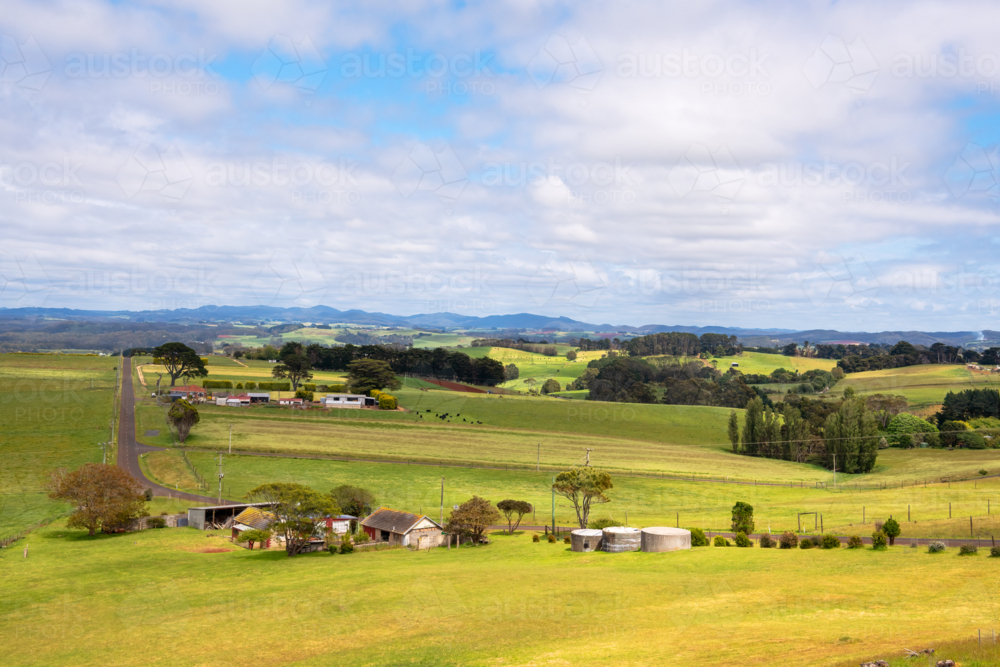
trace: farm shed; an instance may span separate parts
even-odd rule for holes
[[[234,518],[232,526],[232,537],[235,542],[240,533],[249,530],[267,530],[276,518],[275,515],[259,507],[252,506],[246,508]],[[270,539],[262,546],[267,549],[270,545]]]
[[[668,527],[652,527],[641,529],[641,552],[667,552],[691,548],[691,532],[683,529]]]
[[[332,530],[335,534],[342,535],[346,533],[350,530],[351,523],[359,518],[348,515],[337,515],[339,516],[321,518],[317,520],[317,525],[320,531]]]
[[[251,404],[264,403],[270,403],[270,393],[256,393],[248,392],[247,395],[250,399]]]
[[[169,394],[171,401],[177,400],[181,398],[188,399],[204,399],[206,396],[206,390],[201,387],[193,385],[188,386],[174,387],[170,388],[170,394]]]
[[[295,407],[300,406],[304,403],[302,398],[280,398],[277,403],[281,406],[290,406]]]
[[[360,395],[336,393],[326,395],[323,401],[325,407],[344,408],[360,408],[366,405],[366,396]]]
[[[444,543],[445,539],[440,525],[427,517],[405,512],[392,510],[387,508],[380,508],[361,521],[361,525],[370,538],[379,542],[387,542],[394,545],[411,546],[419,549],[439,546]]]
[[[209,529],[216,525],[221,525],[229,519],[233,519],[248,507],[270,507],[272,503],[239,503],[235,504],[188,508],[188,525],[201,530]]]

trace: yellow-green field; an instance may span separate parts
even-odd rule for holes
[[[17,594],[3,596],[0,609],[5,665],[153,665],[256,664],[477,665],[653,665],[827,665],[849,659],[855,664],[909,647],[932,646],[943,640],[965,639],[997,625],[1000,559],[956,556],[954,548],[940,555],[898,546],[887,551],[702,548],[666,554],[572,553],[565,544],[532,543],[528,534],[494,535],[490,546],[415,553],[403,550],[333,556],[322,552],[289,559],[280,551],[248,551],[231,546],[225,536],[181,528],[93,538],[55,524],[32,535],[29,559],[21,558],[20,548],[0,551],[0,587]]]
[[[941,404],[947,391],[960,391],[965,389],[989,387],[995,389],[1000,387],[1000,376],[982,372],[971,371],[960,365],[943,365],[934,364],[849,374],[835,386],[838,393],[850,386],[860,395],[867,395],[877,393],[902,395],[906,397],[911,407],[927,411]]]
[[[763,374],[768,375],[777,369],[782,368],[792,371],[805,372],[811,370],[822,370],[831,371],[837,364],[836,360],[805,357],[791,357],[782,355],[753,352],[745,352],[741,355],[715,358],[719,371],[725,371],[734,363],[739,363],[739,370],[746,374]]]

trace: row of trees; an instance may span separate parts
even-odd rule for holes
[[[669,332],[637,337],[624,342],[621,347],[631,356],[696,356],[702,354],[712,356],[726,356],[742,353],[743,347],[734,336],[728,336],[724,334],[707,333],[700,336],[691,333]]]
[[[823,425],[821,438],[813,433],[809,422],[804,419],[800,411],[786,402],[773,409],[765,406],[761,398],[754,398],[747,404],[742,431],[735,410],[729,415],[728,436],[735,453],[801,462],[816,454],[829,469],[851,473],[870,472],[875,465],[880,439],[877,416],[864,400],[850,395],[834,411],[829,413]]]

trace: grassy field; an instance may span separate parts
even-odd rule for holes
[[[0,356],[0,531],[0,537],[63,512],[66,506],[48,500],[42,490],[51,470],[58,468],[74,468],[84,463],[102,460],[99,443],[109,440],[117,358],[90,356],[60,355],[4,354]]]
[[[718,370],[725,371],[735,362],[739,364],[739,369],[746,374],[769,374],[778,369],[782,368],[792,371],[804,372],[816,369],[829,371],[836,366],[837,360],[800,357],[791,357],[782,355],[751,352],[745,352],[741,355],[716,358]]]
[[[594,515],[624,521],[626,511],[631,525],[676,525],[718,531],[729,530],[730,508],[739,499],[754,506],[757,530],[777,532],[797,529],[799,512],[818,512],[828,533],[870,535],[874,530],[874,522],[892,516],[902,523],[903,537],[933,538],[970,536],[969,517],[973,517],[974,535],[988,540],[991,535],[1000,535],[1000,482],[992,479],[973,483],[937,484],[880,490],[846,487],[786,487],[681,481],[613,474],[612,502],[595,508]],[[552,501],[550,489],[552,473],[264,457],[232,455],[224,458],[226,477],[225,498],[238,499],[259,484],[274,481],[296,481],[326,492],[340,484],[357,484],[375,491],[383,505],[438,516],[441,479],[445,478],[444,507],[449,508],[477,494],[496,502],[506,497],[529,501],[536,509],[535,523],[551,523]],[[177,450],[148,453],[145,461],[151,476],[168,485],[191,479],[190,491],[197,491]],[[217,458],[208,452],[188,452],[188,458],[207,480],[217,472]],[[556,524],[573,525],[575,515],[565,499],[556,498]],[[816,533],[812,516],[803,518],[803,532]]]
[[[1000,560],[896,547],[884,552],[844,549],[823,551],[703,548],[667,554],[576,554],[563,544],[532,543],[528,535],[494,536],[491,546],[414,553],[404,550],[332,556],[323,552],[287,559],[282,552],[236,549],[223,537],[185,528],[90,538],[55,524],[30,536],[30,558],[21,558],[21,548],[0,551],[0,587],[18,594],[0,597],[0,628],[6,665],[200,665],[223,662],[233,665],[284,664],[546,665],[669,664],[702,665],[824,665],[849,659],[856,663],[909,647],[967,638],[998,625]]]
[[[877,393],[902,395],[906,397],[911,407],[920,410],[933,412],[935,407],[941,404],[948,391],[960,391],[965,389],[990,387],[995,389],[1000,387],[1000,377],[987,373],[967,370],[964,366],[932,364],[849,374],[835,386],[838,393],[850,386],[860,395],[867,395]]]

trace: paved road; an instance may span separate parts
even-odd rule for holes
[[[170,489],[153,482],[145,477],[139,463],[139,454],[162,449],[138,443],[135,438],[135,401],[130,358],[123,359],[121,375],[122,379],[120,416],[118,438],[117,465],[128,472],[145,486],[151,488],[155,496],[175,498],[202,503],[217,504],[217,498],[198,495]]]

